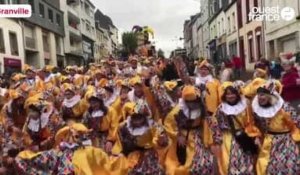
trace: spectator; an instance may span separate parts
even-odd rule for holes
[[[297,109],[299,104],[300,104],[300,77],[297,70],[294,65],[295,61],[295,57],[294,56],[290,54],[285,54],[287,55],[281,55],[282,62],[282,66],[284,70],[283,76],[282,79],[283,88],[282,95],[285,101],[290,102],[290,103],[293,107]]]
[[[232,56],[232,62],[234,70],[234,73],[235,79],[240,79],[242,71],[242,66],[243,68],[242,63],[242,61],[240,57],[233,55]]]
[[[231,81],[233,76],[232,63],[228,61],[224,61],[223,63],[222,61],[220,75],[220,80],[222,83],[226,81]]]
[[[276,61],[271,61],[270,68],[270,73],[272,78],[276,79],[280,79],[281,77],[281,75],[283,71],[283,69],[280,63],[280,60],[278,59],[274,60]]]

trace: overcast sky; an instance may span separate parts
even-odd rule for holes
[[[190,18],[188,17],[200,11],[200,5],[199,0],[91,0],[95,5],[99,9],[105,14],[111,17],[114,23],[118,28],[121,34],[124,31],[130,31],[133,25],[138,25],[143,26],[147,25],[153,28],[155,32],[155,36],[156,48],[162,48],[166,54],[164,55],[168,57],[170,52],[177,47],[181,47],[183,42],[178,40],[183,34],[183,26],[184,20]]]

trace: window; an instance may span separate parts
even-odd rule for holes
[[[45,17],[44,6],[44,5],[40,3],[39,6],[39,10],[40,14],[39,12],[40,16],[44,18]]]
[[[18,56],[19,55],[18,46],[17,37],[16,33],[12,32],[9,32],[10,45],[11,49],[11,54],[14,55]]]
[[[221,27],[222,29],[221,34],[224,34],[225,33],[225,29],[224,20],[222,17],[221,23]]]
[[[261,35],[257,35],[256,37],[256,41],[257,45],[256,43],[257,51],[257,57],[259,61],[262,56],[262,49],[261,44],[262,46],[261,41]]]
[[[236,29],[236,25],[235,20],[236,22],[235,17],[235,13],[232,13],[232,21],[233,31],[237,30]]]
[[[52,24],[54,22],[53,15],[53,11],[50,9],[48,9],[48,14],[49,20]]]
[[[5,47],[4,40],[3,31],[4,30],[0,29],[0,53],[5,53]]]
[[[253,7],[258,7],[258,0],[254,0],[253,5]]]
[[[36,12],[35,11],[34,0],[28,0],[28,4],[30,5],[32,9],[32,13]]]
[[[254,52],[253,47],[253,40],[252,33],[249,33],[248,36],[248,55],[249,61],[250,63],[254,62],[254,57],[253,50]]]
[[[227,20],[228,20],[227,24],[228,22],[228,34],[231,33],[231,23],[230,18],[229,16]]]
[[[250,21],[249,17],[248,16],[250,12],[250,1],[248,1],[250,0],[246,1],[246,20],[248,24]]]
[[[61,18],[59,14],[56,14],[56,24],[60,26],[61,24]]]
[[[90,31],[90,26],[87,22],[86,24],[86,30],[89,31]]]
[[[44,52],[49,52],[50,51],[49,47],[48,34],[47,33],[43,33],[43,37],[42,35],[43,41],[43,46]]]

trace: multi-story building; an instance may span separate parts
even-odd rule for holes
[[[199,57],[210,58],[209,55],[209,50],[208,45],[210,38],[210,32],[208,20],[209,11],[208,6],[208,0],[201,0],[200,15],[200,20],[198,28],[198,35],[199,53]]]
[[[32,16],[29,18],[22,18],[22,24],[24,41],[25,55],[25,63],[32,65],[38,68],[42,68],[46,65],[63,66],[64,55],[63,50],[64,24],[63,26],[63,12],[59,10],[59,0],[52,0],[51,3],[46,0],[24,0],[18,3],[30,4],[32,7]]]
[[[85,64],[87,64],[94,61],[94,44],[96,36],[95,21],[94,16],[95,6],[89,1],[91,0],[81,0],[80,3],[81,10],[80,8],[79,13],[81,20],[81,29],[82,37],[83,55]]]
[[[192,31],[192,41],[191,39],[192,50],[191,55],[193,59],[195,59],[199,58],[199,40],[198,29],[200,25],[201,19],[200,20],[201,14],[200,13],[196,14],[196,15],[192,17],[191,25]]]
[[[112,21],[109,17],[105,15],[99,10],[97,10],[95,14],[95,19],[96,31],[96,39],[97,37],[95,44],[95,61],[98,62],[103,58],[108,57],[111,55],[115,55],[117,51],[118,43],[118,30],[114,25]]]
[[[300,0],[295,1],[285,0],[279,1],[265,0],[263,6],[271,8],[278,8],[279,12],[285,7],[293,8],[295,12],[295,17],[291,20],[285,20],[281,19],[276,21],[265,21],[265,31],[266,51],[266,57],[269,59],[273,59],[279,56],[280,52],[299,52],[300,50],[300,9]]]
[[[264,57],[264,47],[263,34],[262,21],[255,20],[251,20],[251,18],[249,18],[249,12],[250,14],[252,8],[257,7],[261,7],[262,5],[262,0],[246,0],[248,1],[241,0],[237,0],[237,15],[238,25],[239,47],[239,55],[242,59],[244,61],[244,65],[247,70],[253,70],[255,62],[259,60],[260,58]]]
[[[214,63],[218,63],[220,61],[222,54],[222,49],[224,42],[224,38],[222,41],[223,31],[220,30],[223,28],[222,19],[222,17],[224,22],[224,14],[220,12],[222,12],[222,4],[221,0],[213,0],[208,2],[209,12],[208,20],[210,31],[210,40],[208,44],[210,55],[211,58]]]
[[[0,73],[5,73],[3,72],[10,74],[15,71],[20,71],[22,67],[24,64],[24,52],[22,24],[20,20],[16,20],[4,18],[1,18],[0,21]]]
[[[199,13],[190,17],[190,20],[186,20],[184,24],[184,48],[186,49],[188,57],[194,59],[198,58],[199,54],[199,47],[198,32],[198,28],[200,25],[200,18],[201,14]]]
[[[65,65],[82,65],[87,64],[94,59],[94,42],[96,37],[96,33],[94,17],[94,12],[95,6],[88,0],[60,0],[60,6],[63,11],[64,9],[64,14],[65,36],[64,40],[65,52],[66,56]]]
[[[233,55],[237,55],[239,54],[238,49],[238,39],[237,20],[237,7],[236,0],[227,0],[224,8],[226,18],[225,16],[226,23],[225,21],[226,29],[225,27],[226,33],[226,40],[227,50],[227,54],[229,57],[230,59]]]
[[[184,38],[184,47],[186,50],[187,55],[190,56],[192,49],[191,43],[192,35],[192,29],[190,25],[191,21],[190,20],[186,20],[184,23],[184,32],[183,30]]]

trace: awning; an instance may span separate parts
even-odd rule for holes
[[[4,57],[4,67],[13,67],[17,68],[21,67],[21,60],[13,58]]]

